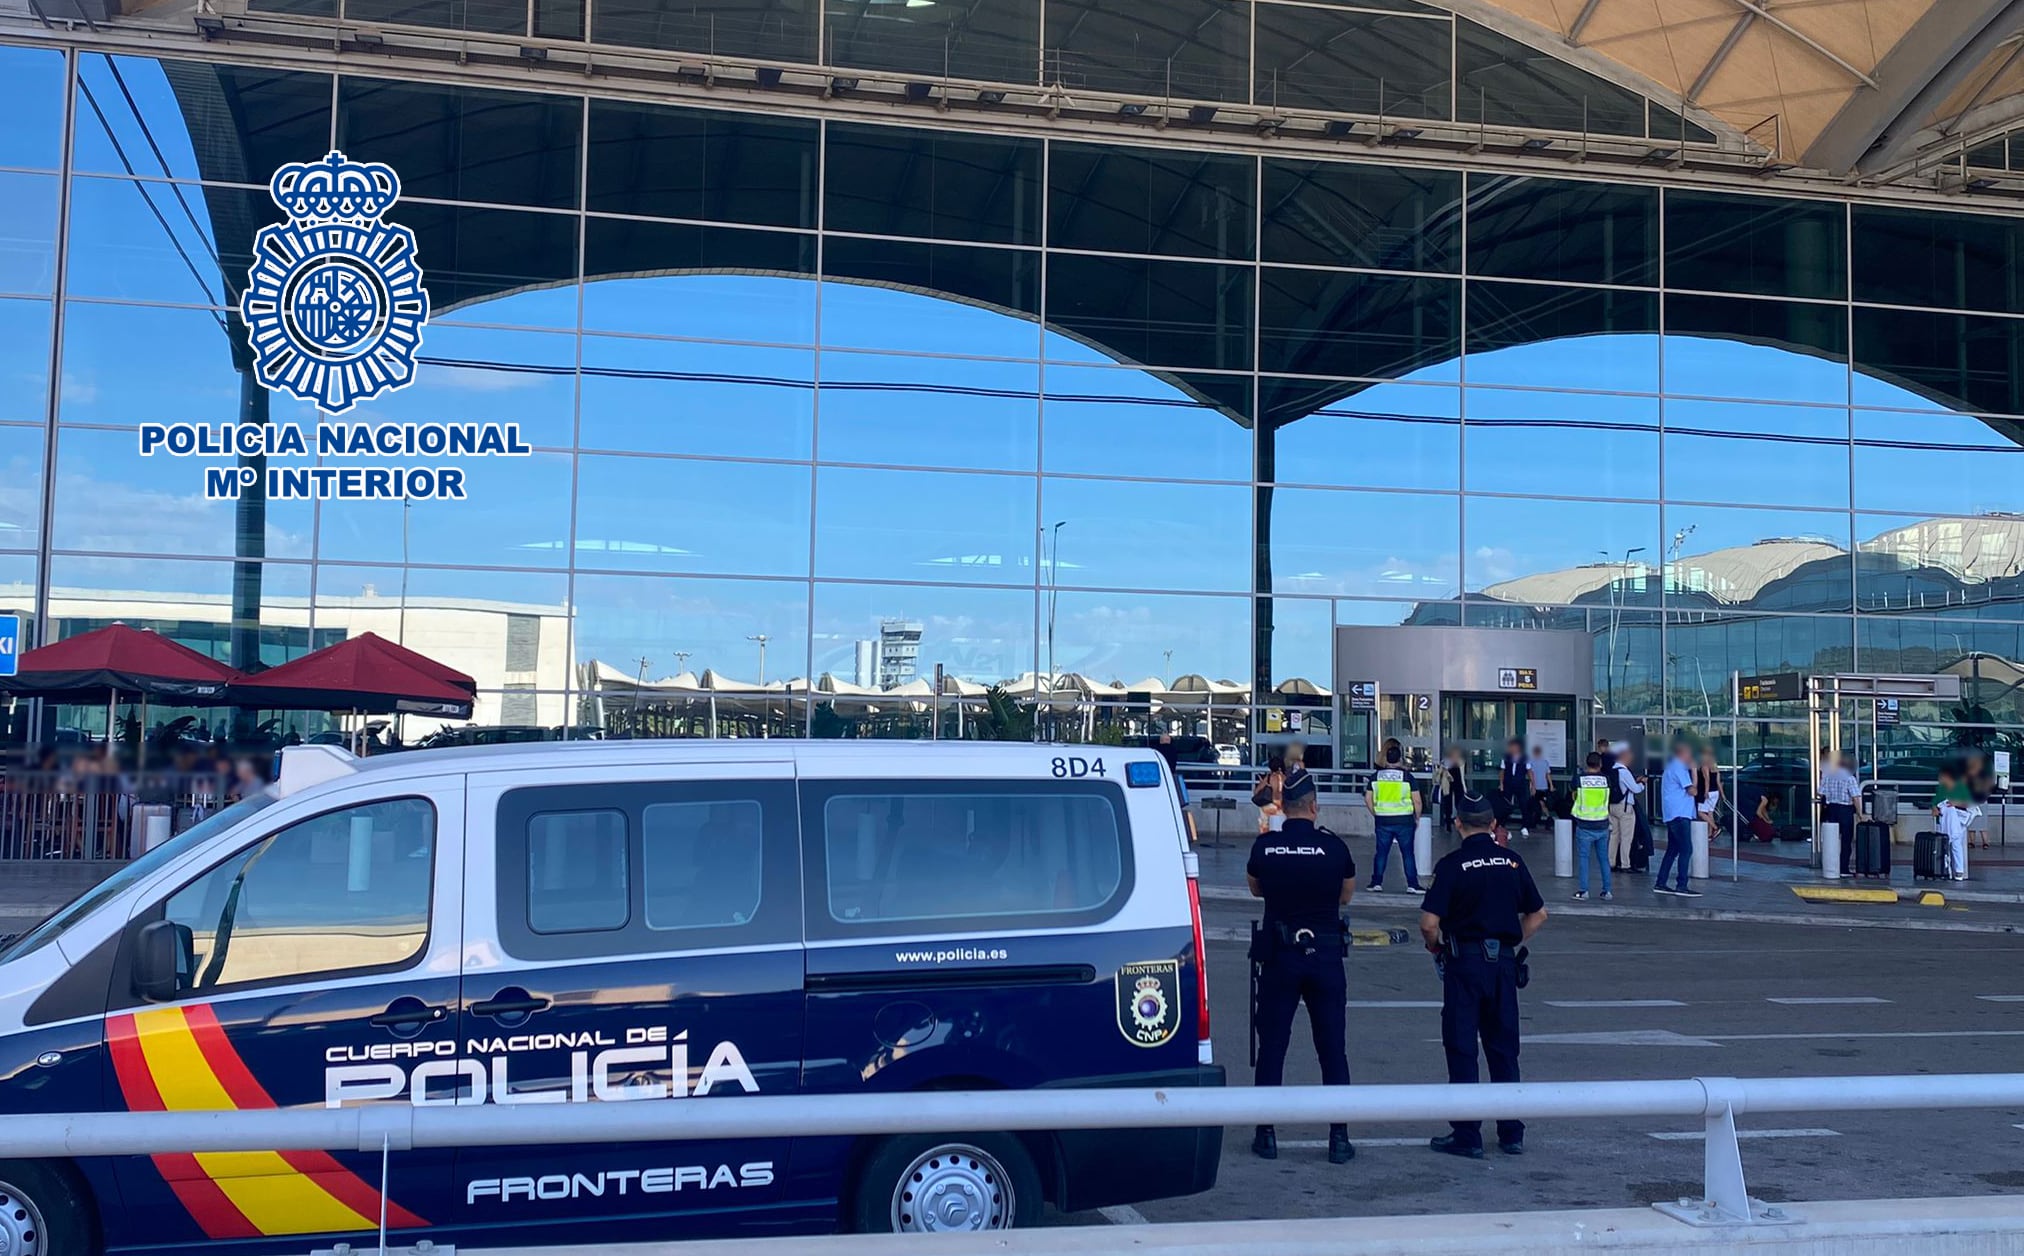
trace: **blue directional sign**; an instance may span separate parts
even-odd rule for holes
[[[0,615],[0,676],[14,676],[18,670],[18,660],[21,637],[21,618],[17,615]]]

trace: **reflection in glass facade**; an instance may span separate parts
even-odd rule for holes
[[[503,90],[0,46],[0,466],[0,608],[29,615],[47,640],[116,620],[153,625],[243,667],[371,629],[477,675],[481,721],[673,734],[925,735],[918,702],[939,667],[953,691],[1074,689],[1083,704],[1142,710],[1157,690],[1227,741],[1275,694],[1331,686],[1334,626],[1415,623],[1593,632],[1598,700],[1610,713],[1705,721],[1727,717],[1730,672],[1851,669],[1960,672],[1989,722],[2024,727],[2024,370],[2017,222],[1944,210],[1441,167],[1376,148],[1341,159],[1208,149],[1146,130],[1128,144],[831,120]],[[1057,72],[1114,91],[1176,75],[1207,99],[1375,92],[1363,48],[1400,64],[1386,108],[1466,119],[1560,106],[1626,135],[1651,125],[1641,99],[1587,95],[1579,72],[1496,47],[1499,37],[1414,5],[1256,6],[1255,29],[1212,0],[1125,7],[1061,0],[875,9],[817,1],[662,7],[643,1],[595,6],[586,37],[662,48],[737,47],[987,77]],[[365,421],[447,418],[518,423],[536,453],[471,465],[469,502],[208,502],[192,464],[137,456],[141,420],[315,422],[313,412],[253,386],[235,307],[273,166],[333,147],[396,167],[435,308],[415,384],[363,407]],[[585,38],[582,7],[344,3],[346,15]],[[960,735],[1006,735],[978,705]]]

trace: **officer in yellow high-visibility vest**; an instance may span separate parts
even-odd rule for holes
[[[1611,805],[1618,801],[1621,788],[1611,773],[1607,773],[1602,755],[1591,752],[1586,759],[1584,772],[1576,779],[1572,812],[1575,834],[1575,858],[1578,871],[1578,889],[1573,898],[1578,901],[1587,899],[1589,894],[1589,862],[1592,856],[1601,871],[1601,898],[1605,901],[1612,899],[1609,851]]]
[[[1423,893],[1418,874],[1414,849],[1414,831],[1422,807],[1412,776],[1403,769],[1399,747],[1392,745],[1385,748],[1382,762],[1365,795],[1366,806],[1374,818],[1375,850],[1371,880],[1367,888],[1372,892],[1382,892],[1390,845],[1396,840],[1401,849],[1408,886],[1412,892]]]

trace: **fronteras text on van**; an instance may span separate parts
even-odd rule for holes
[[[747,1094],[760,1089],[738,1045],[726,1039],[711,1048],[691,1087],[691,1048],[687,1031],[671,1032],[664,1025],[627,1028],[622,1040],[605,1030],[469,1038],[460,1057],[455,1040],[328,1048],[325,1054],[326,1108],[339,1108],[350,1102],[397,1100],[405,1094],[414,1106],[461,1106],[599,1101],[616,1102],[705,1096],[734,1086]],[[569,1050],[566,1075],[550,1062],[531,1078],[526,1075],[528,1054]],[[512,1078],[516,1059],[523,1076],[518,1086]]]
[[[507,1202],[517,1200],[572,1200],[588,1196],[674,1193],[689,1188],[709,1190],[721,1187],[748,1188],[768,1186],[774,1182],[773,1161],[754,1161],[733,1167],[722,1163],[715,1166],[689,1165],[643,1169],[621,1169],[588,1174],[579,1172],[471,1180],[467,1184],[467,1204],[476,1204],[485,1197]]]
[[[988,960],[1006,960],[1010,953],[1004,948],[952,947],[947,949],[900,951],[895,952],[895,961],[899,963],[943,963]]]

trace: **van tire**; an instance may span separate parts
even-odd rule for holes
[[[38,1161],[0,1160],[0,1226],[10,1241],[9,1256],[19,1252],[29,1256],[95,1256],[98,1246],[93,1223],[93,1209],[85,1188],[70,1169]]]
[[[981,1203],[992,1210],[978,1229],[1030,1228],[1038,1223],[1042,1206],[1042,1184],[1031,1157],[1019,1139],[1003,1134],[898,1135],[872,1147],[858,1175],[845,1219],[848,1230],[859,1233],[883,1233],[937,1227],[909,1219],[904,1213],[907,1201],[896,1198],[903,1175],[939,1186],[957,1201]]]

